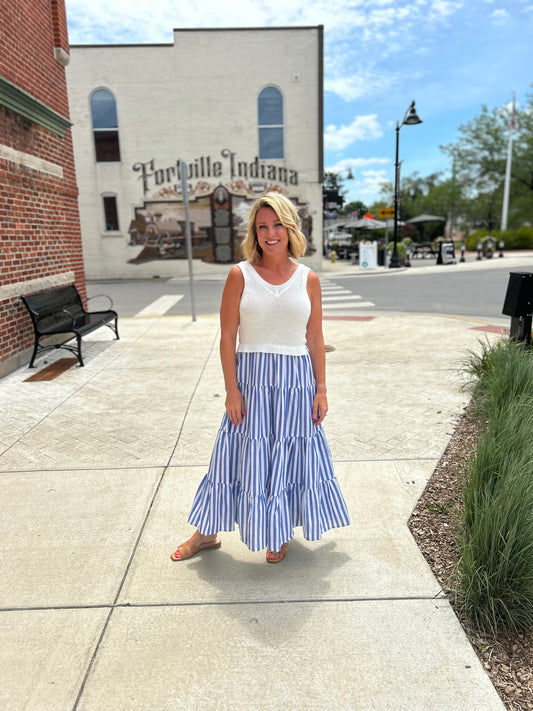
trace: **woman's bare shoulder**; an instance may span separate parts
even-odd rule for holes
[[[242,271],[238,264],[235,264],[230,270],[227,277],[226,282],[226,287],[230,289],[241,290],[244,286],[244,276]]]
[[[320,280],[318,276],[315,272],[310,269],[309,269],[307,277],[307,282],[308,288],[313,289],[320,289]]]

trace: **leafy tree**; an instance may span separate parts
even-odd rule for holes
[[[358,201],[353,201],[345,205],[343,209],[342,213],[346,215],[356,212],[360,218],[364,216],[368,210],[368,209],[364,202],[357,200]]]
[[[463,230],[467,232],[479,228],[495,231],[500,227],[509,139],[510,111],[501,107],[490,110],[484,105],[480,114],[459,129],[460,135],[457,141],[441,148],[451,161],[451,178],[446,178],[437,172],[423,177],[416,173],[401,177],[400,219],[404,221],[423,213],[435,214],[446,218],[454,231]],[[533,94],[528,96],[525,105],[515,111],[508,228],[516,228],[533,221]],[[401,232],[414,238],[431,239],[443,233],[444,222],[424,223],[424,228],[403,227]],[[388,207],[394,205],[394,185],[390,182],[383,182],[379,199],[369,207],[371,213],[375,215],[380,207]],[[326,173],[324,183],[343,194],[343,176],[335,173]],[[343,207],[344,214],[356,211],[361,215],[368,211],[363,201],[355,201]]]
[[[509,140],[510,113],[500,107],[490,110],[484,105],[480,114],[467,124],[460,127],[460,138],[454,143],[440,148],[451,157],[457,182],[460,186],[464,200],[463,207],[465,221],[469,224],[483,224],[490,230],[497,228],[501,222],[504,186]],[[517,227],[530,217],[533,212],[532,172],[533,160],[533,96],[528,96],[528,102],[524,109],[516,109],[513,139],[512,166],[510,192],[509,226]]]

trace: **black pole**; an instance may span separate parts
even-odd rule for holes
[[[394,211],[394,221],[393,244],[393,250],[389,264],[389,268],[396,268],[400,267],[400,263],[397,250],[398,234],[398,217],[400,201],[400,195],[399,172],[400,167],[399,162],[399,139],[400,125],[397,121],[396,132],[396,148],[395,171]]]

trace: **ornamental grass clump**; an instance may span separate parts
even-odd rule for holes
[[[458,566],[457,590],[460,606],[477,628],[496,633],[502,630],[524,631],[533,630],[533,361],[531,352],[511,341],[502,341],[492,347],[484,346],[481,355],[471,354],[465,369],[475,380],[473,401],[476,414],[483,428],[476,450],[467,467],[464,494],[464,526],[459,544],[461,556]]]

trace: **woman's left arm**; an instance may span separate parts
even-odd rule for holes
[[[325,351],[322,324],[322,314],[321,291],[319,277],[311,270],[308,275],[307,290],[311,305],[311,312],[307,327],[306,340],[311,359],[316,386],[316,392],[313,403],[313,422],[317,426],[322,422],[328,410],[327,393],[325,378]]]

